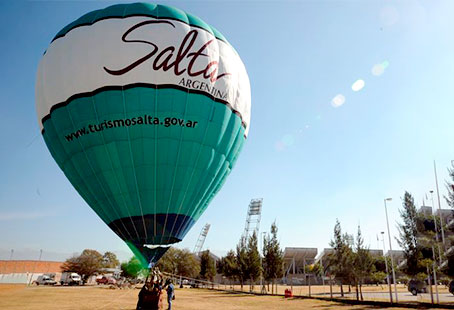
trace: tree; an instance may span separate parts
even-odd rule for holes
[[[65,272],[75,272],[81,275],[84,284],[86,283],[90,276],[100,272],[100,271],[103,266],[103,256],[99,252],[95,250],[86,249],[78,256],[74,256],[70,258],[65,261],[61,268]]]
[[[213,281],[214,278],[216,274],[216,268],[214,259],[211,257],[210,252],[211,251],[207,250],[203,252],[202,252],[200,264],[200,276],[201,278],[206,280]]]
[[[252,291],[254,283],[260,276],[262,271],[261,264],[260,254],[258,250],[258,245],[256,232],[254,231],[253,235],[249,238],[246,251],[247,256],[248,274],[250,280],[251,290]]]
[[[339,281],[341,290],[341,296],[344,297],[343,284],[347,284],[351,283],[352,275],[352,270],[353,254],[349,244],[349,236],[346,234],[342,234],[340,222],[336,218],[336,223],[334,229],[334,239],[330,242],[330,246],[333,248],[334,252],[329,257],[330,271],[335,277]]]
[[[371,277],[372,281],[378,284],[378,283],[382,283],[386,278],[386,273],[382,271],[376,271],[371,273]]]
[[[446,201],[451,208],[452,209],[454,209],[454,164],[451,162],[452,163],[451,168],[448,168],[449,178],[450,176],[450,181],[445,182],[448,195],[444,197]],[[448,264],[442,269],[443,273],[452,279],[453,277],[454,279],[454,253],[449,253],[446,258],[448,262]],[[438,219],[437,223],[439,223],[438,228],[440,231],[441,223]]]
[[[450,176],[451,182],[446,180],[446,188],[448,192],[448,195],[444,197],[449,206],[454,209],[454,165],[452,165],[451,168],[448,168],[449,178]]]
[[[231,250],[230,250],[225,257],[222,257],[219,264],[219,272],[229,279],[232,280],[236,277],[236,271],[238,268],[235,253]]]
[[[321,263],[319,262],[317,263],[312,265],[311,268],[310,272],[316,276],[323,277],[324,277],[324,269]]]
[[[239,243],[236,248],[236,265],[237,269],[235,271],[236,276],[239,280],[241,285],[241,291],[243,288],[244,280],[248,278],[248,261],[246,247],[245,242],[243,238],[242,237]]]
[[[418,245],[418,216],[413,197],[409,192],[405,192],[403,202],[403,209],[399,210],[403,223],[398,225],[400,238],[397,240],[404,252],[404,256],[406,260],[406,266],[401,270],[406,274],[413,277],[419,273],[424,272],[424,268],[419,265],[419,261],[422,257],[421,250]]]
[[[179,250],[177,254],[177,274],[182,276],[194,278],[195,277],[200,273],[200,267],[201,267],[195,255],[192,253],[187,249],[182,249],[184,250]]]
[[[365,279],[370,276],[373,270],[374,265],[373,260],[370,254],[369,249],[364,246],[364,240],[362,236],[360,226],[358,226],[356,241],[356,245],[355,249],[353,270],[355,275],[357,287],[359,283],[359,289],[361,300],[363,300],[362,289],[362,285]],[[356,294],[358,300],[358,289],[356,289]]]
[[[118,260],[116,255],[114,253],[107,251],[109,252],[105,252],[103,256],[103,268],[115,268],[119,266],[120,264],[119,260]]]
[[[377,272],[384,272],[386,278],[386,264],[391,265],[390,259],[391,258],[387,256],[386,259],[386,263],[385,261],[385,257],[383,256],[374,256],[373,258],[372,256],[374,269]]]
[[[280,246],[277,236],[278,229],[276,224],[275,222],[271,225],[270,234],[266,236],[264,240],[263,253],[263,263],[264,277],[268,284],[272,281],[272,292],[274,292],[274,283],[276,278],[281,278],[283,275],[283,253]]]
[[[170,247],[161,258],[156,265],[159,269],[161,271],[174,274],[178,274],[178,252],[179,250],[173,247]]]
[[[134,256],[127,262],[123,262],[121,265],[122,274],[127,278],[135,279],[141,273],[143,269],[142,265],[138,259]]]
[[[200,265],[199,261],[195,255],[186,249],[181,250],[176,248],[170,247],[168,251],[162,257],[157,264],[157,267],[162,271],[186,277],[195,277],[199,274],[200,270]]]

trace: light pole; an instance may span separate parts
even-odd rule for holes
[[[439,296],[438,287],[436,271],[435,267],[436,263],[434,247],[432,244],[433,260],[432,266],[433,270],[434,278],[436,294],[437,303],[439,303]],[[429,276],[430,278],[430,273]]]
[[[437,223],[436,214],[437,213],[433,212],[435,214],[434,217],[435,230],[436,244],[437,242],[438,252],[439,256],[440,264],[442,263],[442,259],[440,246],[439,243],[438,234]],[[433,190],[430,190],[432,204],[432,208],[435,209],[435,207],[433,197]],[[441,213],[440,216],[441,218]],[[435,260],[435,257],[434,258]]]
[[[385,210],[387,226],[389,241],[390,255],[391,261],[391,265],[393,278],[395,294],[395,298],[396,304],[398,301],[398,296],[396,283],[396,279],[394,267],[393,257],[391,241],[391,237],[390,233],[388,217],[386,201],[390,201],[393,199],[391,198],[385,198],[384,201]]]
[[[438,205],[439,211],[440,221],[442,236],[442,241],[444,250],[446,251],[445,238],[443,224],[443,218],[441,210],[440,197],[439,192],[438,181],[436,167],[435,159],[434,162],[434,172],[436,185],[438,201]]]
[[[390,280],[389,277],[389,271],[386,257],[385,255],[386,251],[384,237],[384,232],[381,232],[382,236],[383,246],[383,258],[384,256],[386,270],[387,280],[389,291],[390,297],[390,301],[392,304],[393,300],[392,293]]]
[[[263,252],[259,255],[260,257],[261,271],[260,280],[261,294],[265,294],[267,293],[265,289],[263,273],[264,273],[263,266],[262,253],[263,255],[264,241],[266,232],[262,232],[261,245],[261,252]]]

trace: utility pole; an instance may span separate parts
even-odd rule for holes
[[[446,251],[445,238],[443,224],[443,218],[441,210],[440,196],[439,194],[438,179],[437,177],[436,164],[434,159],[434,172],[436,185],[438,201],[438,205],[440,216],[440,220],[442,236],[442,241],[444,250]]]
[[[264,273],[262,255],[263,255],[264,241],[265,236],[266,232],[262,232],[261,245],[261,252],[259,256],[260,256],[261,271],[260,282],[261,290],[261,294],[267,294],[265,286],[263,273]]]
[[[437,280],[436,269],[435,267],[436,263],[434,247],[432,244],[433,260],[433,264],[432,264],[434,276],[435,288],[436,294],[436,298],[438,305],[439,303],[439,298],[438,285]],[[429,276],[430,278],[430,275]]]
[[[391,286],[389,275],[389,271],[386,257],[385,255],[386,251],[384,237],[384,232],[381,232],[382,236],[383,246],[383,255],[385,262],[386,271],[388,287],[389,288],[390,302],[393,303],[392,291]]]
[[[395,298],[396,304],[398,301],[398,296],[396,283],[396,279],[394,266],[392,248],[391,241],[391,237],[390,233],[388,216],[387,209],[386,201],[390,201],[393,199],[391,198],[388,198],[384,199],[385,210],[387,226],[389,241],[390,252],[391,264],[394,286],[395,294]]]
[[[437,224],[436,213],[434,212],[432,213],[435,213],[434,217],[435,229],[435,233],[438,250],[440,265],[442,264],[442,260],[441,251],[439,243],[438,232]],[[433,197],[433,190],[430,190],[432,204],[432,208],[435,209],[435,207]],[[440,213],[440,217],[441,219],[441,215]],[[435,261],[435,256],[434,259]]]

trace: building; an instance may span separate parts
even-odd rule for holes
[[[317,248],[290,247],[285,247],[283,256],[284,266],[284,277],[283,279],[284,283],[300,284],[304,284],[308,281],[306,271],[306,266],[315,264],[315,258],[317,255]]]
[[[392,254],[393,260],[395,264],[395,266],[399,266],[400,265],[405,261],[404,252],[401,250],[388,250],[388,252],[386,254],[387,257],[391,257],[391,252]]]
[[[315,263],[320,263],[323,267],[325,270],[329,267],[328,264],[329,264],[328,259],[329,255],[333,254],[334,253],[334,249],[332,248],[324,248],[323,250],[317,258],[316,257]],[[368,249],[369,253],[374,257],[378,257],[383,256],[383,250],[379,249]]]
[[[430,217],[434,215],[439,217],[441,218],[444,225],[448,225],[448,229],[449,227],[451,222],[452,227],[454,227],[454,210],[450,209],[441,209],[435,208],[435,213],[431,206],[426,206],[424,205],[419,208],[418,213],[423,215],[426,217]]]
[[[329,255],[333,254],[334,253],[334,249],[332,248],[324,248],[322,252],[317,256],[315,262],[316,264],[320,263],[323,267],[323,268],[325,271],[328,267],[328,263],[329,265],[328,259]]]
[[[18,283],[29,284],[38,278],[38,276],[45,274],[54,274],[57,280],[61,275],[61,267],[63,264],[63,262],[50,261],[26,260],[0,260],[0,283]]]

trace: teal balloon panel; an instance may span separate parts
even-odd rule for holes
[[[187,93],[181,90],[137,87],[124,90],[107,90],[82,98],[75,99],[67,105],[55,109],[45,122],[43,136],[52,155],[75,188],[99,216],[123,239],[138,244],[168,244],[180,241],[205,209],[228,175],[245,140],[240,118],[225,105],[214,101],[204,95]]]

